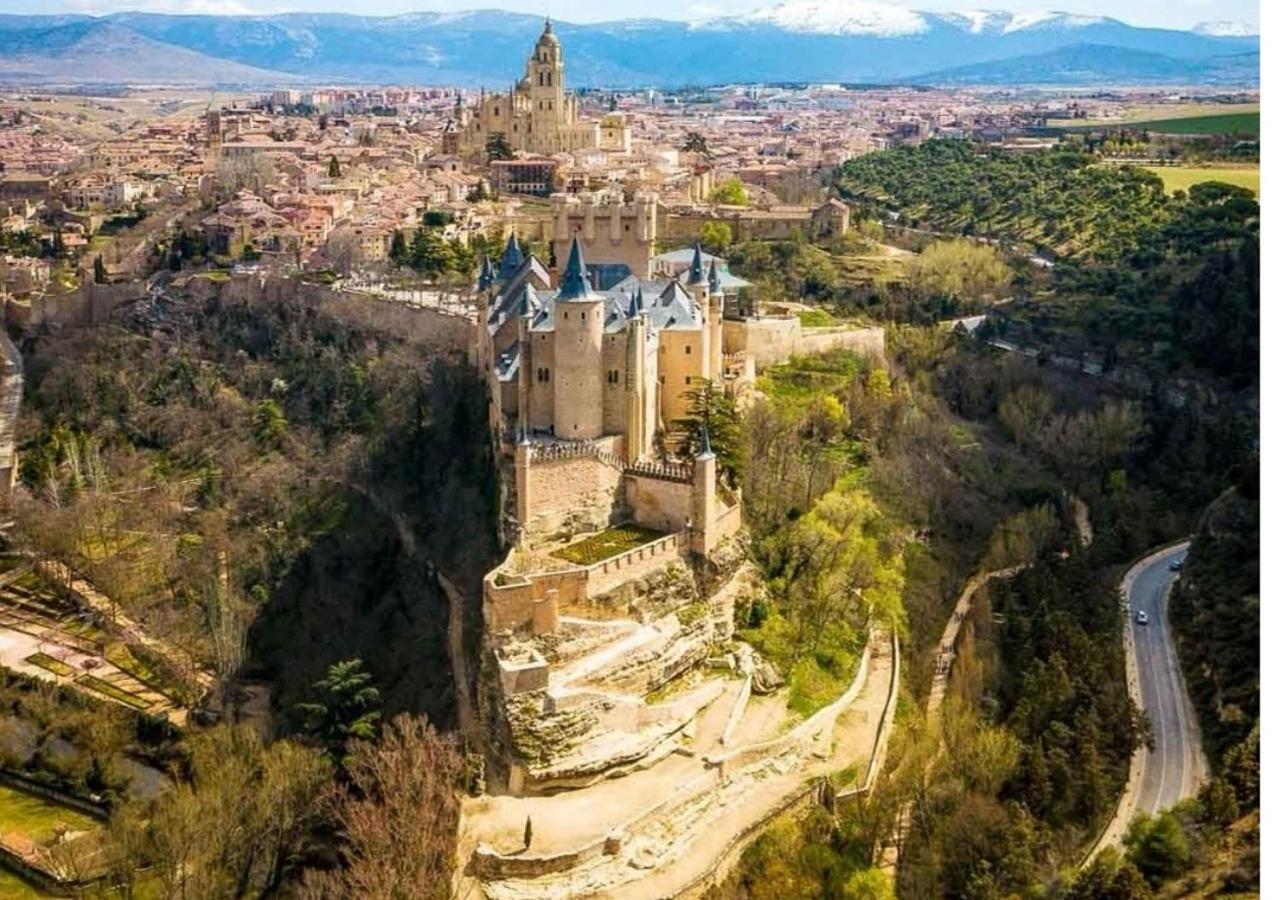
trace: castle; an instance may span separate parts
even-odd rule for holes
[[[504,751],[502,789],[517,794],[587,783],[627,761],[656,760],[670,752],[671,733],[685,726],[711,693],[694,703],[645,709],[643,697],[705,658],[715,640],[729,636],[734,598],[717,588],[741,565],[741,502],[719,469],[705,426],[690,461],[674,461],[667,452],[667,434],[690,410],[689,392],[705,383],[721,383],[725,371],[722,284],[716,260],[707,265],[700,248],[681,275],[657,280],[629,275],[606,291],[595,288],[580,238],[573,235],[562,273],[523,253],[512,235],[496,267],[485,258],[478,281],[476,359],[489,384],[491,418],[503,470],[511,553],[484,581],[484,627],[496,666],[500,708],[513,744]],[[537,736],[569,715],[576,725],[552,759]],[[608,663],[584,651],[620,641],[632,637]],[[612,684],[608,697],[587,685]]]
[[[511,150],[543,155],[599,148],[602,143],[600,122],[579,119],[576,98],[565,91],[562,48],[549,19],[526,64],[526,74],[504,94],[482,94],[473,109],[456,109],[453,123],[446,126],[446,131],[456,133],[458,149],[463,155],[476,156],[483,154],[491,133],[504,135]],[[624,137],[618,132],[624,125],[610,124],[611,144],[629,144],[629,135]]]
[[[525,258],[512,235],[496,270],[486,259],[478,283],[485,311],[478,319],[478,360],[491,379],[491,395],[507,429],[521,440],[607,441],[611,451],[631,464],[655,453],[659,436],[688,413],[688,393],[703,382],[719,383],[724,366],[724,293],[716,259],[706,266],[701,249],[696,247],[691,264],[679,277],[655,280],[629,273],[605,292],[595,289],[581,239],[575,232],[567,243],[567,264],[554,287],[552,273],[535,257]]]

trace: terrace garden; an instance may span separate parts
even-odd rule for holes
[[[637,548],[664,536],[663,532],[630,523],[610,528],[589,536],[553,552],[554,557],[579,565],[588,566]]]

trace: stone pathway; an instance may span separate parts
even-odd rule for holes
[[[894,663],[890,640],[881,636],[868,658],[866,679],[845,710],[833,719],[824,716],[815,736],[795,742],[780,740],[777,749],[762,748],[722,775],[707,761],[730,752],[718,744],[737,692],[728,689],[698,718],[696,734],[677,752],[652,767],[585,788],[547,797],[482,797],[463,802],[464,860],[480,842],[500,852],[519,854],[527,816],[534,826],[530,858],[570,852],[612,833],[619,836],[622,851],[607,855],[595,854],[564,871],[492,879],[477,885],[486,897],[516,900],[552,897],[606,897],[633,900],[678,894],[687,886],[730,864],[751,836],[818,776],[830,776],[851,766],[865,766],[871,758],[880,719],[890,691]],[[784,694],[753,699],[737,731],[737,747],[754,746],[776,737],[788,719]],[[662,804],[660,814],[642,815]]]

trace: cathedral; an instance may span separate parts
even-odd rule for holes
[[[445,128],[456,132],[460,151],[465,155],[476,156],[484,153],[490,134],[504,134],[511,150],[543,155],[600,148],[601,144],[601,128],[599,122],[579,119],[576,98],[565,91],[564,65],[561,45],[548,18],[543,31],[526,63],[526,73],[506,94],[487,94],[482,90],[478,103],[471,109],[458,109],[455,113],[455,121]]]
[[[630,463],[652,455],[658,436],[687,413],[687,393],[703,380],[719,382],[724,366],[724,291],[716,261],[705,267],[701,249],[695,249],[691,266],[677,278],[650,280],[630,275],[606,291],[597,290],[588,271],[580,238],[573,236],[566,266],[557,281],[536,257],[523,257],[512,236],[496,270],[486,259],[477,286],[481,294],[477,358],[491,380],[491,395],[505,431],[524,438],[581,441],[610,438],[617,455]]]

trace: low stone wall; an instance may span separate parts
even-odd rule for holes
[[[739,748],[731,751],[708,755],[705,762],[718,773],[720,779],[726,779],[738,772],[766,760],[778,758],[799,749],[810,743],[821,733],[832,726],[835,721],[854,700],[860,692],[868,676],[871,650],[874,640],[874,634],[868,638],[859,662],[859,668],[852,683],[838,698],[780,737]]]
[[[632,580],[641,578],[674,562],[687,552],[689,547],[689,533],[682,530],[587,567],[587,582],[586,595],[588,599],[608,592]]]
[[[503,631],[529,631],[535,634],[544,634],[557,630],[560,607],[582,603],[586,596],[587,576],[585,568],[573,566],[562,570],[531,575],[509,574],[502,571],[509,565],[511,557],[509,553],[507,559],[484,578],[484,617],[487,632],[491,634]]]

